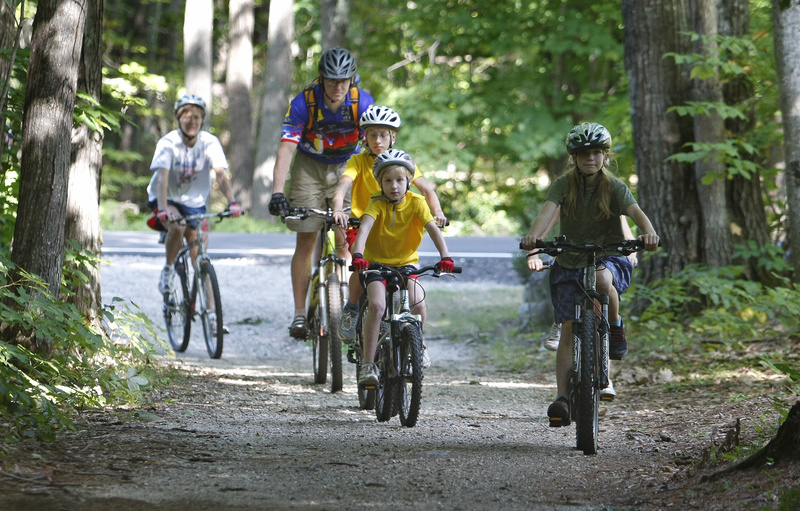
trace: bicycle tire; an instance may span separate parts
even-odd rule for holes
[[[331,392],[334,393],[342,390],[343,386],[342,363],[342,343],[338,333],[342,312],[342,299],[339,278],[335,272],[328,275],[326,284],[327,304],[327,329],[325,334],[329,343],[331,383]]]
[[[210,261],[206,260],[200,263],[200,281],[202,288],[206,293],[206,306],[200,312],[200,316],[203,328],[203,332],[208,353],[211,359],[218,359],[222,356],[224,338],[223,313],[219,286],[215,271]],[[208,297],[213,298],[213,304],[208,304]],[[212,322],[212,312],[215,316],[216,321]]]
[[[391,377],[390,358],[391,356],[389,342],[383,342],[379,344],[376,355],[376,363],[380,371],[379,381],[375,393],[375,406],[377,421],[382,422],[388,421],[391,418],[395,400],[394,393],[394,381]]]
[[[368,303],[365,297],[363,297],[356,325],[356,348],[355,352],[356,364],[356,382],[360,376],[361,367],[363,360],[363,346],[364,346],[362,329],[367,317],[368,309]],[[375,389],[369,388],[363,388],[357,385],[357,391],[360,410],[375,410]]]
[[[583,312],[580,354],[580,381],[578,385],[578,405],[579,411],[576,423],[577,448],[581,450],[587,455],[596,454],[598,449],[598,420],[599,392],[597,386],[597,363],[596,348],[597,342],[596,335],[595,312],[592,302],[586,304]]]
[[[397,385],[396,399],[399,411],[401,424],[406,427],[414,427],[417,421],[421,404],[423,375],[422,348],[422,336],[419,326],[415,323],[407,323],[401,327],[400,336],[401,340],[398,350],[399,379]]]
[[[189,313],[189,305],[186,300],[189,296],[186,269],[186,259],[184,255],[175,265],[175,271],[178,276],[178,285],[163,303],[162,307],[165,319],[168,341],[175,352],[184,352],[187,348],[189,344],[191,328],[191,319]]]

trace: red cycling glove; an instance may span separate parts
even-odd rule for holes
[[[436,264],[440,271],[447,273],[454,271],[455,265],[453,259],[449,257],[444,257]]]
[[[159,210],[156,214],[156,218],[166,227],[166,225],[169,221],[170,215],[171,217],[171,212],[168,210]]]
[[[243,210],[240,204],[236,201],[233,201],[229,203],[228,209],[231,213],[232,218],[233,217],[238,217],[242,215],[243,214]]]
[[[352,265],[354,270],[358,271],[363,270],[367,270],[369,267],[369,262],[363,258],[363,254],[358,253],[353,254]]]

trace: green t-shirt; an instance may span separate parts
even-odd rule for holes
[[[560,219],[560,235],[565,235],[567,243],[584,244],[602,244],[623,241],[625,237],[622,230],[620,215],[625,214],[628,208],[636,202],[628,186],[618,178],[611,176],[611,199],[609,204],[611,216],[598,218],[599,209],[596,205],[596,195],[597,187],[596,183],[579,191],[579,196],[576,202],[575,211],[564,212],[564,204],[570,189],[568,175],[563,175],[553,183],[547,193],[546,200],[561,206]],[[566,252],[558,256],[558,264],[566,268],[581,268],[586,266],[586,255]]]

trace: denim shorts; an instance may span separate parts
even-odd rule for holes
[[[200,214],[204,214],[206,211],[206,206],[198,207],[188,207],[170,200],[166,202],[177,209],[182,216],[187,216]],[[157,213],[157,202],[156,200],[148,202],[147,206],[154,211],[154,214]],[[198,220],[189,220],[186,224],[188,228],[196,229]],[[157,218],[155,221],[157,226],[153,228],[157,230],[167,230],[165,226],[163,226]],[[162,228],[158,228],[159,225]]]
[[[574,300],[576,296],[583,295],[583,281],[584,269],[571,269],[560,267],[556,261],[551,267],[549,277],[551,289],[551,298],[554,309],[555,322],[562,323],[575,319]],[[613,285],[620,296],[629,288],[633,267],[627,257],[619,256],[607,256],[598,259],[596,268],[600,269],[605,268],[611,272],[613,279]]]

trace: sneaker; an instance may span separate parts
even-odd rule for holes
[[[345,307],[342,312],[341,318],[338,330],[338,336],[342,341],[349,342],[355,338],[355,327],[357,319],[357,310],[352,310],[348,307]]]
[[[361,367],[360,374],[358,381],[358,386],[361,387],[377,386],[379,381],[379,371],[375,363],[363,363]]]
[[[599,396],[600,400],[605,401],[612,401],[616,398],[616,393],[611,378],[608,381],[608,386],[605,388],[600,390]]]
[[[570,422],[569,405],[566,397],[560,397],[550,405],[548,409],[549,425],[551,427],[556,427],[569,426]]]
[[[425,369],[430,367],[431,363],[431,361],[429,357],[427,347],[423,345],[422,350],[422,367]]]
[[[624,330],[624,326],[620,320],[620,326],[611,326],[609,334],[609,358],[612,360],[621,360],[628,352],[627,344]]]
[[[175,274],[174,269],[170,266],[165,266],[162,270],[158,286],[159,292],[163,295],[167,295],[173,293],[173,283]]]
[[[562,324],[560,323],[554,323],[549,333],[543,342],[544,348],[551,351],[558,351],[559,341],[560,343]]]
[[[290,336],[297,340],[304,341],[307,336],[307,331],[306,320],[305,316],[296,316],[293,321],[289,328]]]

